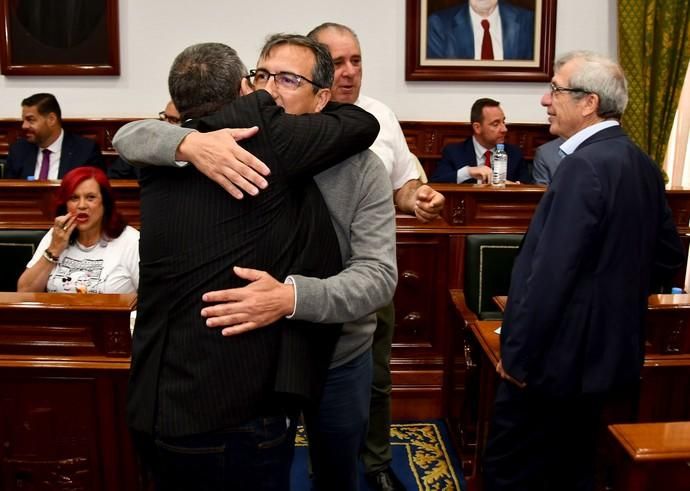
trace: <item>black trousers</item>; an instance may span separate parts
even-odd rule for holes
[[[602,395],[582,395],[566,398],[555,398],[542,395],[528,388],[520,389],[503,379],[498,386],[493,416],[483,463],[484,491],[589,491],[594,489],[595,479],[595,453],[602,411],[606,397]]]

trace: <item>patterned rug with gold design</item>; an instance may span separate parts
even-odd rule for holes
[[[439,421],[393,424],[391,428],[391,441],[393,452],[393,469],[396,475],[403,483],[408,491],[461,491],[466,489],[457,458],[451,444],[445,424]],[[308,474],[307,441],[304,429],[300,427],[297,434],[295,456],[292,471],[292,480],[291,491],[307,491],[311,489]],[[369,490],[362,475],[360,490]]]

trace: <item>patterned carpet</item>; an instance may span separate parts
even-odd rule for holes
[[[391,440],[393,452],[393,467],[397,477],[405,484],[407,491],[461,491],[466,489],[458,461],[451,444],[445,424],[439,421],[393,424],[391,428]],[[295,457],[292,470],[292,480],[291,491],[310,491],[310,486],[307,467],[307,443],[304,429],[300,427],[297,435]],[[360,491],[369,490],[362,475]]]

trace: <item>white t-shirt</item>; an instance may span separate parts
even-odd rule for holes
[[[46,292],[71,293],[136,293],[138,288],[139,272],[139,231],[127,225],[119,237],[111,240],[102,240],[92,248],[85,248],[77,244],[70,245],[63,251],[49,276],[46,288]],[[51,228],[41,241],[34,256],[27,265],[27,269],[39,261],[51,242],[53,230]]]
[[[393,189],[398,190],[407,182],[414,179],[421,177],[416,165],[417,159],[410,151],[399,122],[391,109],[380,101],[361,94],[355,104],[375,116],[380,125],[380,131],[375,141],[370,148],[382,161],[390,178]]]

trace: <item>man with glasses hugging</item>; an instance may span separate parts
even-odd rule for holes
[[[341,273],[326,279],[298,275],[273,277],[263,271],[234,267],[234,274],[251,283],[245,288],[208,292],[202,299],[213,304],[197,314],[208,318],[207,327],[233,325],[221,331],[229,340],[261,335],[275,322],[288,316],[293,320],[282,328],[283,335],[291,331],[296,320],[324,323],[345,322],[332,357],[321,398],[303,407],[311,448],[315,487],[324,490],[354,490],[358,488],[358,453],[366,433],[372,372],[371,345],[377,319],[372,312],[391,301],[397,278],[395,259],[395,224],[390,181],[381,162],[372,152],[366,151],[316,175],[314,179],[322,194],[332,220],[345,269]],[[246,162],[261,171],[263,164],[229,146],[234,143],[227,130],[199,133],[151,121],[133,123],[116,135],[115,145],[126,157],[140,162],[170,166],[178,165],[174,159],[189,161],[233,195],[240,188],[249,193],[270,193],[276,184],[253,176],[254,181],[241,177]],[[319,113],[328,104],[333,76],[333,64],[326,48],[303,36],[282,34],[270,37],[262,51],[257,66],[245,79],[257,89],[264,89],[289,114]],[[223,111],[201,121],[206,130],[230,126]],[[263,291],[281,291],[277,308],[265,308]],[[298,142],[290,142],[285,150],[310,152]],[[293,357],[294,366],[284,368],[289,372],[299,367],[298,355]],[[339,455],[322,452],[322,448],[339,448]],[[228,306],[236,306],[248,314],[235,314]],[[340,407],[323,410],[335,401],[344,402]],[[329,434],[328,427],[339,427],[338,435]],[[321,326],[312,328],[316,336]],[[209,329],[208,333],[218,333],[219,329]],[[337,447],[330,439],[338,438]],[[258,482],[252,489],[261,489]]]

